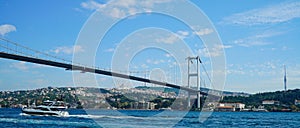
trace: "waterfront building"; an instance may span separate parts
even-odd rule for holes
[[[263,102],[262,100],[262,105],[279,105],[280,102],[279,101],[271,100],[264,100]]]
[[[219,103],[216,108],[216,111],[241,111],[245,108],[245,104],[239,103]]]
[[[300,105],[300,100],[295,99],[294,105],[295,104],[296,105]]]
[[[152,102],[148,102],[142,101],[141,102],[137,102],[131,103],[131,108],[134,109],[139,109],[146,110],[150,109],[151,110],[155,109],[155,107],[157,104]]]
[[[223,112],[231,112],[235,111],[235,107],[233,106],[217,106],[216,109],[216,111]]]

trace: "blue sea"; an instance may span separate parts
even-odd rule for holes
[[[211,128],[220,127],[300,127],[300,113],[266,112],[218,112],[208,113],[176,111],[159,111],[137,110],[69,110],[70,115],[66,117],[44,116],[33,116],[21,114],[21,109],[0,108],[0,127],[16,127],[23,128],[21,127],[32,128],[30,127],[39,128],[55,128],[59,127],[64,128],[75,128],[112,127],[110,128],[123,127],[127,128],[136,127],[141,127],[145,128],[150,127],[180,127],[213,127]],[[198,117],[202,114],[210,115],[201,122]]]

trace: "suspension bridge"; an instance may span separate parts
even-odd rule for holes
[[[105,70],[98,67],[92,66],[86,66],[72,63],[72,61],[61,58],[53,55],[26,47],[22,45],[3,38],[0,38],[0,57],[2,58],[20,61],[27,62],[44,65],[60,68],[62,68],[68,71],[79,71],[89,73],[93,73],[98,74],[115,77],[127,79],[142,82],[154,84],[183,90],[190,92],[188,93],[200,94],[205,96],[209,94],[198,89],[195,89],[185,86],[178,85],[165,82],[158,81],[126,74]]]

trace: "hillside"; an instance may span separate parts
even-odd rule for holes
[[[167,88],[159,87],[153,87],[139,86],[139,87],[127,89],[119,89],[115,88],[111,89],[89,88],[85,87],[74,87],[76,88],[68,87],[51,87],[32,90],[10,91],[0,91],[0,107],[21,107],[25,105],[34,103],[39,104],[46,100],[62,100],[66,102],[71,108],[92,108],[94,109],[101,108],[105,109],[110,108],[129,109],[144,108],[136,105],[142,103],[156,104],[155,109],[164,108],[170,106],[178,95],[178,89]],[[296,90],[281,91],[260,93],[252,95],[246,93],[234,92],[223,92],[223,98],[220,102],[227,103],[244,103],[248,107],[257,107],[262,105],[262,101],[266,100],[270,100],[279,101],[279,105],[269,105],[265,106],[268,110],[273,109],[285,109],[298,110],[299,106],[294,105],[295,99],[300,100],[300,89],[294,89]],[[182,109],[186,108],[186,95],[185,94],[178,96],[181,98],[177,99],[180,103],[173,109]],[[222,91],[210,90],[215,94],[222,94]],[[208,91],[208,89],[202,88],[203,91]],[[204,102],[204,99],[200,100]],[[195,103],[192,107],[194,107]]]
[[[44,88],[32,90],[9,91],[1,91],[0,94],[0,106],[3,107],[20,107],[23,105],[32,104],[33,102],[37,104],[41,104],[44,100],[62,100],[69,104],[71,106],[78,106],[80,103],[78,97],[72,92],[75,92],[75,88],[63,88],[47,87],[49,88]]]
[[[30,105],[34,103],[38,105],[42,103],[43,101],[48,100],[61,100],[66,102],[70,108],[92,108],[94,109],[101,108],[105,109],[113,107],[116,108],[125,108],[129,109],[133,107],[133,104],[136,104],[136,102],[145,101],[149,101],[153,103],[157,103],[157,107],[165,107],[173,101],[177,94],[171,90],[166,89],[165,91],[153,90],[149,90],[141,88],[121,89],[114,88],[112,89],[107,89],[84,87],[50,87],[46,88],[42,88],[33,90],[5,91],[0,91],[0,107],[21,107],[25,105]]]
[[[296,89],[294,90],[282,91],[270,92],[260,93],[248,96],[249,97],[237,96],[225,96],[221,102],[227,102],[232,103],[237,102],[246,104],[248,106],[258,106],[262,104],[262,101],[267,100],[272,100],[279,101],[281,105],[289,106],[294,104],[294,103],[296,99],[299,100],[300,98],[300,89]]]

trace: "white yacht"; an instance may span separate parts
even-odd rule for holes
[[[60,116],[67,116],[70,114],[66,111],[67,107],[63,101],[52,101],[46,100],[48,101],[44,101],[42,105],[40,105],[32,107],[28,107],[22,108],[22,113],[28,114],[31,115],[49,115],[53,116],[51,115]]]
[[[62,101],[51,101],[48,100],[44,101],[42,105],[47,106],[49,106],[51,108],[55,108],[59,110],[65,110],[69,107]]]

